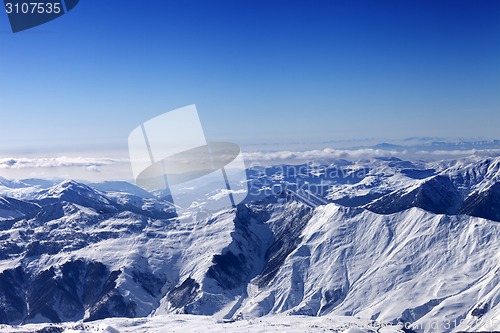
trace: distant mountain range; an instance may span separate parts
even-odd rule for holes
[[[0,323],[16,324],[98,320],[113,317],[137,317],[179,314],[211,315],[226,320],[250,319],[279,313],[312,316],[354,316],[383,323],[416,323],[415,332],[473,331],[500,317],[500,158],[475,158],[430,162],[384,158],[354,161],[337,160],[327,165],[313,164],[254,167],[248,170],[249,195],[244,203],[220,212],[204,211],[202,201],[191,208],[176,212],[171,203],[126,182],[86,184],[72,180],[57,182],[30,179],[17,181],[0,178]],[[214,193],[206,193],[206,200],[216,200]],[[426,330],[433,322],[440,327]],[[447,328],[446,323],[459,322]]]
[[[500,140],[492,140],[470,141],[464,141],[458,140],[456,141],[437,141],[417,143],[416,142],[408,144],[400,144],[382,143],[369,147],[376,149],[399,150],[405,149],[420,150],[420,149],[425,150],[460,150],[483,149],[500,149]]]

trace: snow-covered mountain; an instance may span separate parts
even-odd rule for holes
[[[498,157],[435,162],[407,161],[392,158],[355,161],[337,160],[330,164],[321,163],[293,166],[254,167],[248,170],[250,193],[243,205],[217,212],[202,211],[198,205],[176,212],[172,204],[128,183],[116,182],[89,184],[68,180],[58,183],[32,180],[10,181],[1,179],[0,187],[0,324],[90,321],[114,317],[162,317],[178,314],[208,315],[221,320],[245,320],[277,314],[329,317],[350,316],[364,318],[365,322],[414,324],[416,332],[439,332],[500,329],[500,161]]]

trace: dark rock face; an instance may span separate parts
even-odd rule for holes
[[[479,193],[474,193],[465,199],[458,213],[463,214],[484,218],[496,221],[500,221],[500,183],[496,183],[487,190]]]
[[[135,313],[136,306],[135,302],[125,300],[125,299],[116,288],[116,281],[121,271],[114,271],[109,274],[102,287],[98,301],[90,308],[90,316],[86,319],[89,321],[106,318],[122,316],[123,317],[135,317],[136,311]]]
[[[115,290],[115,282],[121,271],[109,272],[106,266],[98,262],[90,262],[82,260],[75,260],[58,267],[54,267],[32,275],[26,272],[20,267],[0,273],[0,294],[6,301],[0,308],[0,323],[17,323],[37,321],[62,322],[83,319],[85,310],[89,310],[92,319],[99,319],[111,316],[118,316],[131,317],[135,315],[133,303],[125,301],[121,295]]]
[[[331,290],[326,290],[324,293],[324,298],[326,302],[322,307],[320,311],[322,313],[327,313],[328,310],[332,308],[346,297],[346,291],[341,288],[337,288],[339,289]]]
[[[244,282],[249,273],[247,259],[243,254],[234,255],[232,251],[229,250],[221,255],[214,256],[213,261],[214,264],[209,269],[207,273],[207,277],[217,280],[222,287],[226,289],[233,289],[239,286]]]
[[[161,290],[164,284],[165,284],[165,280],[161,279],[150,272],[146,272],[138,270],[134,270],[132,274],[134,282],[141,286],[147,292],[153,297],[157,297],[161,295]]]
[[[257,285],[262,288],[270,282],[277,273],[279,269],[289,254],[296,249],[301,240],[300,235],[307,223],[312,213],[311,209],[305,206],[286,207],[287,208],[279,220],[274,231],[274,241],[271,246],[267,249],[265,261],[266,263],[262,270],[262,272],[257,279]]]
[[[179,286],[173,289],[167,294],[167,298],[174,308],[181,308],[187,304],[191,303],[195,298],[200,287],[200,286],[193,278],[189,277]]]
[[[412,207],[417,207],[438,214],[452,214],[456,213],[461,203],[461,195],[449,177],[443,176],[436,176],[423,183],[422,185],[408,192],[398,191],[391,193],[372,203],[367,205],[366,208],[374,212],[381,214],[390,214],[405,210]]]
[[[45,327],[41,329],[34,332],[35,333],[60,333],[64,332],[65,329],[62,327],[52,326],[50,327]]]
[[[11,227],[12,223],[24,219],[29,219],[35,216],[40,211],[40,206],[34,203],[29,202],[8,197],[0,197],[0,211],[9,212],[9,216],[5,217],[0,225],[0,230],[5,230]]]
[[[6,270],[0,273],[0,299],[4,300],[3,304],[0,307],[0,323],[7,323],[18,324],[22,322],[27,313],[27,305],[24,297],[27,279],[22,269],[20,268]]]
[[[436,174],[436,170],[434,169],[416,169],[410,168],[412,169],[404,169],[400,172],[410,178],[417,179],[424,179],[432,176]]]
[[[263,260],[265,240],[263,239],[273,237],[270,228],[263,225],[270,216],[248,208],[244,205],[240,204],[237,208],[236,217],[234,221],[235,230],[232,234],[232,241],[222,253],[213,257],[213,264],[207,272],[207,277],[216,280],[221,287],[227,290],[243,287],[262,269],[256,266]],[[261,234],[257,234],[252,230],[258,226],[261,228]]]
[[[465,197],[460,193],[459,186],[447,176],[442,175],[431,178],[418,187],[409,192],[397,191],[388,194],[364,206],[375,213],[384,214],[392,214],[413,207],[417,207],[438,214],[446,214],[450,215],[461,214],[484,218],[500,222],[500,183],[495,183],[484,191],[476,191],[471,193]]]
[[[471,313],[472,316],[479,317],[479,318],[481,317],[488,312],[489,308],[489,304],[487,303],[480,303],[482,304],[478,304],[478,305]]]

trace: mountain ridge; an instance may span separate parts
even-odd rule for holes
[[[395,324],[400,321],[426,326],[438,320],[466,319],[469,324],[455,327],[453,331],[474,328],[478,318],[494,319],[500,312],[499,249],[500,224],[493,220],[472,216],[486,207],[491,207],[490,215],[499,213],[492,204],[498,199],[498,163],[497,159],[448,161],[431,164],[390,159],[329,166],[295,166],[290,174],[281,174],[277,167],[249,170],[249,200],[235,208],[216,212],[204,212],[195,207],[174,213],[172,203],[147,196],[136,196],[142,191],[129,184],[106,184],[102,190],[70,180],[50,186],[29,186],[22,191],[23,199],[11,199],[8,194],[17,195],[18,188],[3,189],[0,202],[9,209],[8,203],[25,203],[34,210],[30,215],[6,217],[0,222],[0,323],[14,324],[84,320],[90,321],[113,317],[139,317],[186,313],[218,316],[227,320],[247,319],[281,313],[314,316],[354,316]],[[434,188],[445,184],[454,190],[464,212],[448,215],[420,208],[410,200],[432,178]],[[395,211],[380,214],[363,205],[349,207],[336,204],[336,194],[366,196],[375,191],[382,193],[371,202],[394,198]],[[408,177],[400,171],[410,167],[419,170],[434,169],[432,176],[421,179]],[[302,201],[303,195],[312,194],[312,187],[301,188],[307,182],[327,190],[313,194],[320,196],[313,204]],[[427,194],[440,210],[450,205],[435,198],[451,198],[446,194],[439,196],[432,189]],[[277,185],[284,189],[273,194],[265,193],[265,189]],[[302,196],[290,195],[289,191],[300,191]],[[408,205],[397,204],[404,197]]]

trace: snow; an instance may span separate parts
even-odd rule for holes
[[[498,271],[500,267],[499,252],[500,226],[497,222],[465,216],[449,216],[432,214],[416,208],[390,215],[380,215],[358,209],[350,209],[331,204],[316,208],[313,216],[301,235],[302,240],[286,260],[271,283],[243,303],[241,314],[254,316],[257,308],[264,312],[303,312],[313,315],[322,314],[326,290],[339,290],[345,293],[331,313],[335,315],[349,314],[389,322],[399,317],[426,328],[432,323],[460,318],[468,309],[472,309],[480,301],[497,307],[500,295]]]
[[[258,196],[250,198],[246,205],[215,212],[203,211],[204,201],[173,216],[171,204],[148,194],[128,183],[118,182],[86,185],[70,180],[51,186],[32,180],[28,183],[2,181],[0,204],[0,273],[20,267],[27,276],[37,276],[53,268],[55,285],[48,289],[47,294],[61,286],[67,290],[75,287],[67,282],[61,267],[78,260],[105,265],[107,271],[101,278],[106,280],[111,271],[116,275],[110,288],[128,304],[134,304],[134,318],[109,318],[92,322],[69,322],[62,325],[67,332],[164,332],[166,326],[173,332],[270,332],[274,331],[291,332],[331,331],[338,332],[400,332],[400,326],[378,327],[373,326],[402,321],[415,325],[418,332],[457,332],[461,330],[492,330],[500,328],[500,222],[463,214],[453,215],[436,214],[411,205],[392,214],[379,214],[364,208],[359,204],[348,207],[326,201],[374,195],[368,202],[381,202],[379,196],[409,196],[436,177],[448,177],[464,198],[490,190],[499,180],[500,158],[472,159],[436,162],[412,162],[390,159],[344,162],[345,174],[352,178],[327,179],[329,191],[323,195],[295,189],[266,198],[261,195],[263,189],[277,183],[289,185],[296,181],[290,175],[280,174],[277,167],[257,177],[267,183],[255,189]],[[319,165],[293,168],[303,183],[313,183],[336,167]],[[29,324],[20,327],[0,326],[0,332],[35,330],[49,325],[28,323],[51,321],[39,313],[22,320]],[[90,318],[92,312],[86,304],[71,320]],[[434,170],[424,178],[402,170]],[[219,200],[226,190],[208,195],[207,199]],[[353,179],[352,174],[366,172],[366,175]],[[109,316],[124,316],[118,312],[110,312]],[[64,302],[60,297],[48,302]],[[78,270],[70,275],[80,277]],[[488,309],[479,314],[486,303]],[[4,296],[0,288],[0,302]],[[105,304],[109,298],[98,301]]]
[[[351,317],[344,317],[340,316],[331,318],[323,317],[290,316],[282,315],[271,316],[255,319],[230,322],[218,321],[214,318],[209,316],[180,315],[165,315],[134,319],[128,318],[111,318],[94,322],[76,323],[52,324],[51,327],[62,327],[65,333],[92,333],[96,332],[117,333],[134,333],[138,332],[159,333],[182,333],[186,332],[199,333],[218,333],[222,332],[243,333],[251,332],[260,333],[278,332],[295,333],[323,332],[342,333],[366,333],[373,332],[383,326],[373,326],[372,322]],[[20,332],[34,332],[49,325],[32,324],[19,327],[0,324],[0,332],[9,332],[13,333]],[[387,326],[380,332],[391,333],[400,333],[399,326]]]

